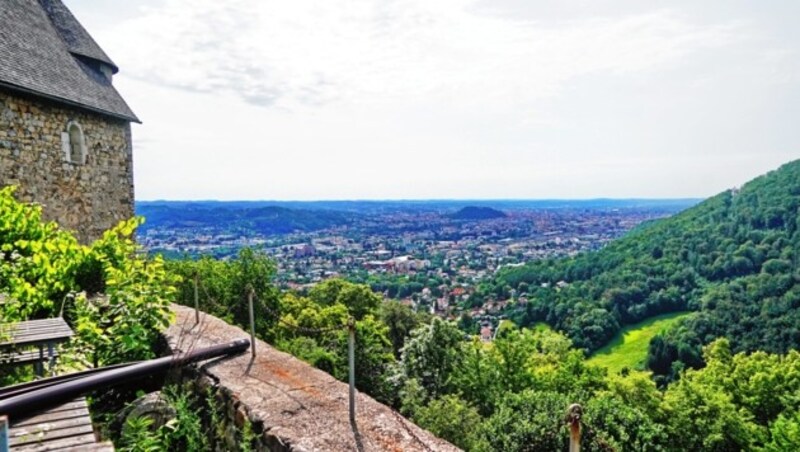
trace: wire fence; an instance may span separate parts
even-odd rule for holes
[[[307,335],[319,335],[332,332],[339,332],[344,330],[348,331],[348,362],[349,404],[349,420],[357,439],[358,449],[362,448],[356,422],[355,354],[356,340],[356,320],[351,316],[345,324],[316,328],[299,325],[288,321],[278,311],[271,308],[265,303],[259,303],[260,310],[273,317],[280,324],[296,332]],[[195,276],[193,284],[195,319],[196,325],[200,325],[200,307],[199,292],[201,288],[208,302],[216,309],[226,309],[226,307],[210,294],[208,290],[201,282],[198,276]],[[258,300],[255,291],[252,286],[247,288],[247,299],[250,335],[251,339],[251,354],[253,360],[257,357],[257,345],[254,304]],[[426,449],[427,444],[421,442]]]
[[[274,319],[280,324],[294,331],[305,334],[316,335],[338,331],[342,331],[348,328],[347,321],[341,324],[324,327],[310,327],[296,324],[286,320],[281,312],[272,308],[266,303],[261,303],[258,308]],[[195,284],[202,290],[206,300],[212,307],[223,311],[230,308],[230,306],[225,306],[209,293],[208,289],[203,285],[201,281],[197,280]],[[252,295],[254,303],[260,301],[258,296],[253,289],[248,289],[248,296]],[[195,309],[199,312],[199,303],[195,302]]]
[[[305,335],[318,336],[333,332],[348,331],[349,416],[359,450],[363,447],[360,440],[360,434],[357,429],[356,416],[355,362],[354,357],[357,343],[356,332],[357,321],[351,316],[346,323],[323,327],[309,327],[288,321],[281,312],[271,307],[266,303],[258,303],[260,314],[265,313],[273,318],[279,324],[295,332]],[[570,430],[569,445],[569,452],[579,452],[581,447],[581,435],[600,440],[591,427],[582,419],[582,407],[576,403],[568,408],[564,421]],[[199,278],[194,277],[194,297],[195,319],[196,325],[200,325],[200,290],[204,298],[204,302],[215,311],[224,312],[232,307],[222,303],[212,295]],[[257,358],[254,303],[260,301],[252,287],[249,287],[244,302],[248,303],[249,323],[251,338],[251,351],[253,359]],[[391,410],[406,433],[426,451],[434,450],[422,439],[407,425],[407,421],[396,410]],[[338,338],[332,338],[331,342],[338,342]],[[295,358],[290,355],[286,360]],[[333,344],[329,343],[329,348],[333,348]]]

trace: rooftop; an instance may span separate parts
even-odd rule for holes
[[[29,94],[125,120],[139,122],[136,116],[113,86],[111,78],[119,69],[99,46],[60,0],[3,0],[4,5],[0,10],[0,87]]]

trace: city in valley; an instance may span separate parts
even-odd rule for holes
[[[643,222],[669,216],[694,204],[695,200],[592,200],[588,201],[504,201],[482,202],[454,201],[224,202],[145,202],[137,204],[137,213],[148,217],[137,238],[152,253],[161,253],[168,257],[232,257],[243,247],[256,248],[270,256],[277,266],[276,280],[282,287],[303,290],[327,278],[340,277],[367,284],[386,297],[453,320],[465,312],[492,325],[510,305],[526,302],[526,294],[510,289],[489,297],[477,296],[476,289],[483,279],[505,266],[515,266],[533,260],[574,255],[583,251],[597,249]]]

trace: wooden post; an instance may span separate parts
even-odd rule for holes
[[[254,289],[250,286],[248,293],[249,315],[250,326],[251,344],[251,354],[254,359],[256,356],[256,340],[255,336],[254,313],[253,303],[254,293]]]
[[[48,348],[49,368],[50,377],[51,376],[55,376],[55,361],[56,363],[54,344],[53,342],[48,342],[47,344]]]
[[[581,430],[580,420],[582,415],[582,407],[578,404],[573,404],[568,408],[565,420],[568,425],[569,423],[570,431],[569,452],[580,452]]]
[[[9,440],[9,433],[8,435],[9,425],[8,418],[5,416],[0,416],[0,452],[8,452],[10,447]]]
[[[198,293],[199,279],[199,273],[195,271],[194,280],[194,299],[195,315],[196,325],[199,325],[200,321],[199,310],[199,297]]]
[[[354,358],[355,348],[355,320],[351,317],[348,322],[348,352],[349,374],[349,415],[351,424],[355,425],[356,418],[355,417],[355,362]]]
[[[39,345],[38,347],[39,351],[39,359],[35,364],[35,372],[38,377],[44,377],[44,349],[43,345]]]

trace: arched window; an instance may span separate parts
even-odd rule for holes
[[[86,149],[84,136],[82,128],[78,122],[74,121],[71,121],[67,124],[66,131],[62,133],[62,146],[66,161],[76,164],[84,164],[86,160]]]

